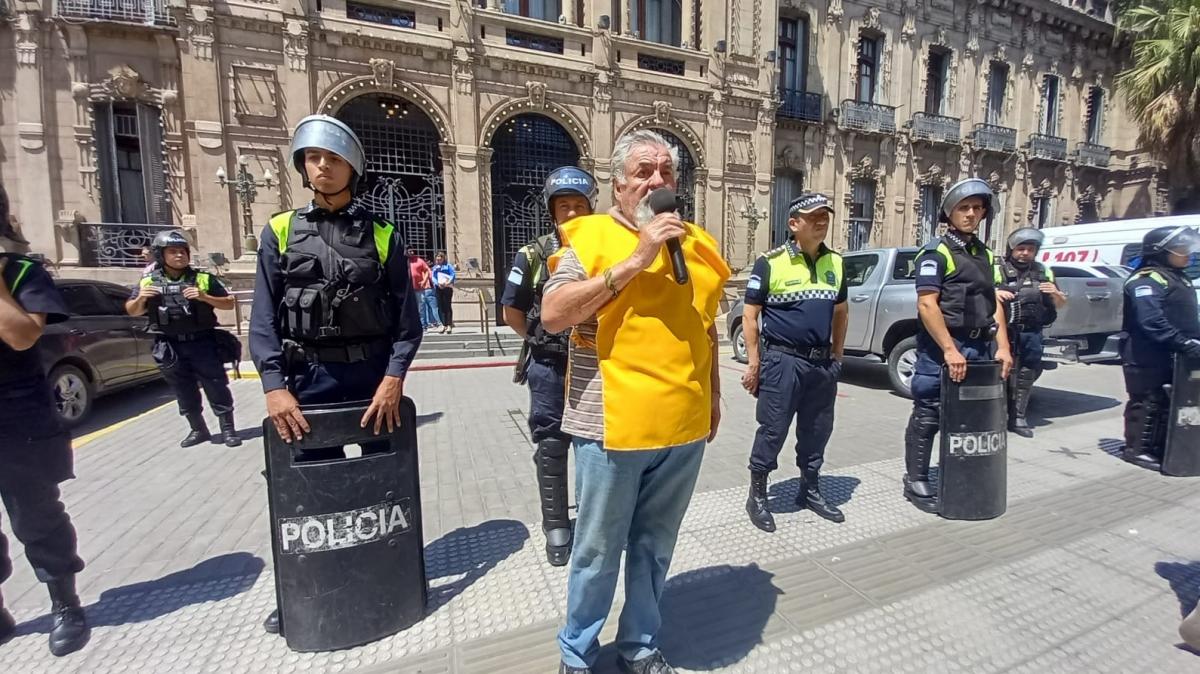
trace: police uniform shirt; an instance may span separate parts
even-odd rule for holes
[[[762,336],[765,341],[791,348],[806,348],[831,346],[834,305],[845,303],[848,292],[844,273],[836,285],[833,271],[821,272],[830,278],[818,278],[818,267],[822,257],[838,255],[821,243],[818,260],[810,260],[793,240],[759,257],[756,261],[747,285],[745,304],[762,307]]]
[[[0,447],[6,439],[47,437],[60,432],[54,405],[53,394],[43,366],[41,349],[37,346],[18,352],[0,339]],[[0,258],[7,260],[3,275],[4,281],[17,304],[29,314],[45,314],[47,326],[67,320],[69,316],[65,303],[52,278],[40,264],[23,256],[12,254],[0,254]]]
[[[286,370],[281,337],[277,329],[277,314],[285,283],[280,261],[279,241],[271,227],[267,224],[259,238],[258,264],[249,331],[249,347],[259,372],[264,392],[286,388]],[[423,337],[423,332],[403,240],[399,228],[394,228],[389,246],[388,258],[384,264],[395,320],[391,330],[393,343],[386,376],[405,377]],[[336,221],[375,223],[376,217],[356,202],[332,213],[311,203],[295,211],[296,218],[306,218],[322,224],[334,225]]]
[[[536,245],[536,241],[529,244],[515,255],[513,265],[508,274],[500,301],[501,305],[512,307],[527,314],[533,307],[535,302],[535,270],[530,269],[530,260],[526,252],[532,247]],[[549,273],[545,266],[544,258],[542,264],[541,276],[536,281],[544,281],[548,279]],[[558,236],[552,236],[553,242],[552,248],[558,249]],[[547,257],[552,252],[548,250]]]
[[[1126,305],[1123,328],[1130,336],[1131,353],[1126,354],[1127,360],[1134,360],[1133,364],[1162,362],[1167,360],[1168,352],[1189,339],[1200,338],[1200,318],[1197,313],[1197,299],[1190,281],[1182,272],[1164,267],[1156,267],[1136,270],[1126,283],[1124,290]]]
[[[942,292],[946,273],[946,260],[931,247],[927,246],[923,248],[918,252],[916,260],[916,278],[915,283],[918,294],[924,291]],[[986,246],[976,237],[972,237],[969,243],[956,236],[951,231],[941,236],[941,241],[951,248],[956,248],[965,252],[969,255],[990,264]]]

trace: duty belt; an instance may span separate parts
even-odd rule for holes
[[[962,340],[990,340],[995,336],[994,327],[987,327],[985,328],[978,328],[970,329],[960,328],[950,329],[949,332],[952,337]]]
[[[339,345],[327,345],[323,346],[311,345],[298,345],[297,354],[300,359],[316,362],[347,364],[364,361],[389,350],[391,344],[385,341],[368,342]]]
[[[568,355],[569,349],[566,344],[558,343],[548,343],[550,344],[530,345],[531,353],[535,356],[547,356],[564,357]]]
[[[213,337],[213,330],[203,330],[197,332],[174,335],[167,335],[159,333],[157,337],[178,342],[189,342]]]
[[[765,346],[767,349],[776,351],[797,357],[812,361],[824,361],[829,360],[831,352],[830,346],[812,347],[803,347],[798,349],[772,342],[766,342]]]

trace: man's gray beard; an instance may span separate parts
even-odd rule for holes
[[[648,224],[653,219],[655,215],[648,203],[649,199],[649,192],[639,202],[635,210],[634,217],[634,222],[639,228]]]

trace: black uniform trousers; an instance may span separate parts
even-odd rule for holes
[[[351,363],[339,363],[307,360],[291,364],[288,380],[288,387],[301,405],[320,405],[355,402],[369,403],[386,373],[390,357],[390,350],[380,347],[377,354],[364,360]],[[297,454],[296,461],[320,461],[346,458],[344,447],[312,448]],[[390,441],[385,438],[377,442],[361,443],[363,455],[389,451]],[[381,436],[387,432],[384,425],[381,429]]]
[[[224,364],[217,354],[217,345],[213,331],[205,331],[189,335],[172,337],[158,336],[153,347],[153,355],[156,363],[175,393],[180,413],[184,415],[199,414],[203,409],[200,391],[202,387],[214,413],[219,416],[233,412],[233,400]]]
[[[555,354],[535,354],[530,360],[526,374],[530,397],[530,414],[528,420],[532,440],[535,444],[547,439],[557,439],[569,441],[570,437],[561,431],[561,424],[565,403],[565,390],[566,356]]]
[[[752,448],[749,466],[751,471],[770,472],[778,467],[777,460],[792,420],[796,419],[796,443],[797,465],[805,477],[815,477],[823,464],[825,449],[833,429],[837,382],[842,364],[833,360],[813,361],[766,347],[762,351],[756,414],[758,426]]]
[[[1126,390],[1129,397],[1124,413],[1124,429],[1126,448],[1162,458],[1164,454],[1168,419],[1170,410],[1170,400],[1163,387],[1173,382],[1172,363],[1168,361],[1147,367],[1123,365],[1123,372]]]
[[[70,477],[70,467],[66,466],[66,475],[62,474],[63,466],[50,465],[56,457],[69,456],[71,438],[66,432],[48,438],[27,440],[8,437],[0,438],[0,494],[14,534],[24,547],[26,556],[39,581],[46,582],[77,573],[84,568],[84,561],[78,556],[76,532],[60,498],[59,481]],[[7,538],[0,532],[0,583],[10,577],[12,568]]]
[[[1042,367],[1042,361],[1044,353],[1044,340],[1042,328],[1032,328],[1024,326],[1008,325],[1012,353],[1015,361],[1014,366],[1021,368],[1026,368],[1040,371]]]

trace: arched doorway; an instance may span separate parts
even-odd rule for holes
[[[678,151],[679,159],[679,165],[676,169],[677,193],[683,208],[681,214],[686,221],[694,222],[695,214],[695,161],[688,146],[679,138],[671,132],[664,129],[655,128],[654,131],[661,134],[668,143]]]
[[[493,227],[497,299],[501,296],[507,271],[519,249],[534,239],[551,231],[550,220],[542,201],[542,192],[548,172],[558,167],[578,164],[579,150],[570,135],[560,124],[545,116],[527,112],[506,121],[495,131],[491,141],[493,152],[491,171]]]
[[[417,254],[431,261],[436,252],[446,247],[442,160],[439,149],[440,137],[434,123],[418,106],[403,98],[381,94],[370,94],[353,99],[337,113],[337,117],[353,129],[363,143],[366,159],[366,169],[356,199],[378,216],[387,219],[400,229],[406,246],[415,250]]]

